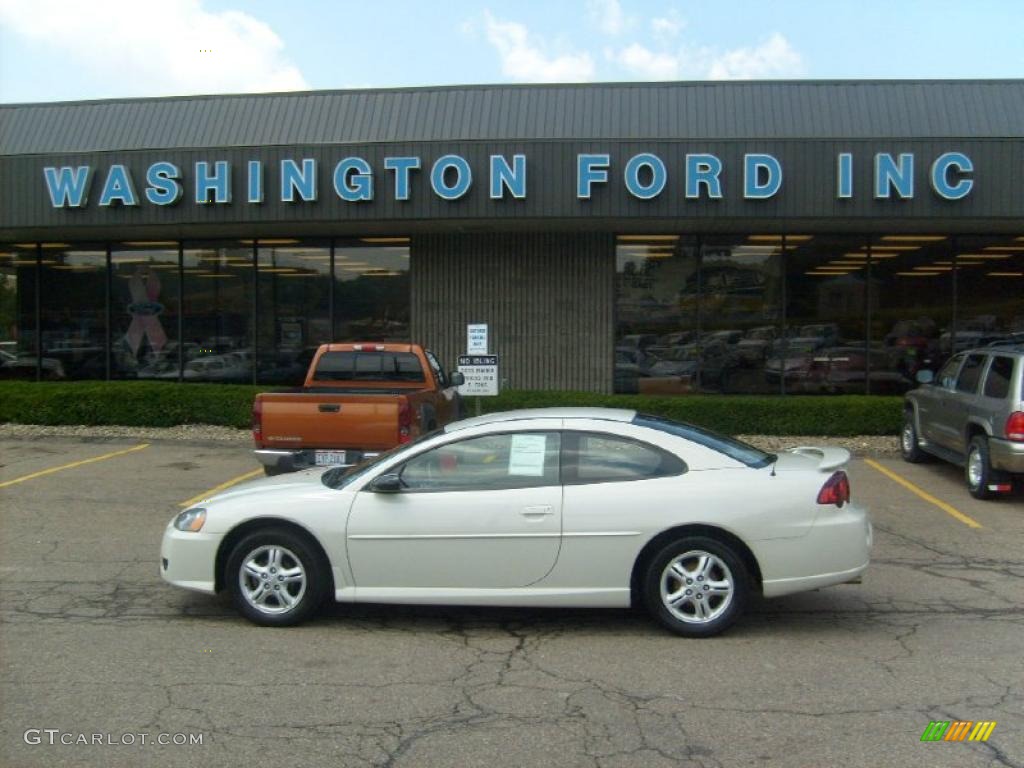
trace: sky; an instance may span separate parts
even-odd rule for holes
[[[698,0],[517,0],[432,0],[0,0],[0,102],[10,103],[195,94],[501,83],[754,79],[1024,78],[1024,0]]]

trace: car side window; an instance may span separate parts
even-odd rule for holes
[[[938,386],[947,389],[952,389],[955,381],[957,372],[963,359],[963,355],[958,355],[949,360],[942,368],[936,377],[935,381]]]
[[[1008,396],[1012,379],[1014,359],[1010,357],[994,356],[984,384],[984,395],[989,398],[1004,399]]]
[[[961,370],[956,383],[956,389],[961,392],[968,393],[976,393],[983,368],[986,360],[986,356],[982,354],[973,354],[968,356]]]
[[[481,436],[443,445],[413,457],[398,471],[406,491],[447,491],[492,490],[551,486],[559,484],[560,436],[558,432],[519,432]]]
[[[429,351],[425,351],[425,355],[438,383],[440,389],[444,389],[448,387],[448,383],[447,378],[439,362],[433,353]]]
[[[584,484],[643,480],[681,474],[686,471],[686,465],[681,459],[655,446],[620,436],[601,433],[566,433],[563,441],[565,445],[564,484]]]

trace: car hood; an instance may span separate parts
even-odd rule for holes
[[[211,501],[222,502],[249,496],[262,495],[280,490],[293,491],[300,490],[301,485],[314,489],[323,487],[321,476],[328,468],[324,467],[306,470],[270,477],[259,478],[233,487],[227,490],[202,500],[196,504],[206,503]]]

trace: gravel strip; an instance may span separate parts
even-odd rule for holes
[[[252,438],[249,430],[207,425],[184,425],[168,428],[153,428],[110,426],[47,426],[14,424],[0,424],[0,439],[31,439],[53,437],[68,437],[95,440],[129,439],[159,441],[179,441],[203,443],[219,443],[235,445],[251,445]],[[743,435],[739,438],[765,450],[774,452],[790,447],[805,445],[837,446],[846,448],[857,456],[897,454],[900,450],[897,436],[870,436],[836,437]]]

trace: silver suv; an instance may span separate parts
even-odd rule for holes
[[[902,457],[909,462],[920,462],[934,456],[964,467],[968,490],[975,498],[988,499],[999,493],[1012,492],[1014,480],[1024,483],[1024,344],[994,345],[955,354],[935,376],[928,370],[919,371],[917,378],[922,386],[906,393],[901,444]]]

